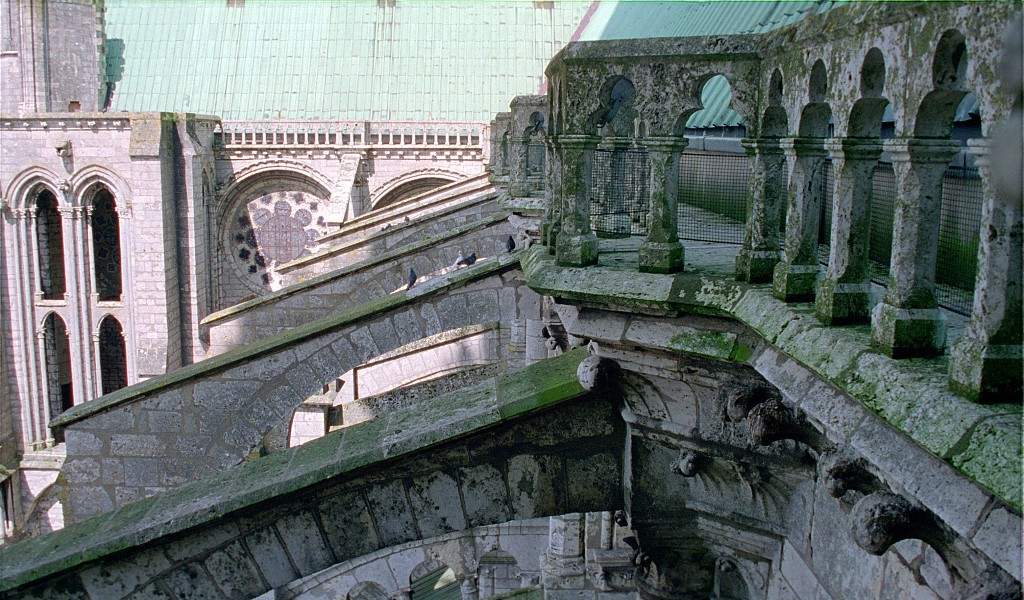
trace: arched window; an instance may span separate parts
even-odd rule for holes
[[[93,241],[93,250],[95,277],[98,296],[100,301],[116,301],[121,299],[122,285],[119,221],[114,198],[108,190],[102,188],[94,195],[91,222]]]
[[[36,202],[36,236],[40,282],[40,287],[44,300],[62,299],[66,290],[61,217],[57,209],[57,200],[53,193],[48,190],[43,190],[38,194]]]
[[[70,408],[73,404],[70,349],[67,330],[64,322],[56,313],[50,313],[44,321],[43,334],[44,354],[47,394],[51,418]]]
[[[126,350],[123,330],[117,319],[112,316],[106,316],[101,323],[99,330],[99,351],[102,394],[107,394],[127,386]]]

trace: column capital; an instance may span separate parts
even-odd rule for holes
[[[591,135],[563,134],[555,137],[556,142],[560,147],[568,149],[584,149],[596,147],[600,143],[601,138],[597,136]]]
[[[769,154],[781,154],[783,150],[781,143],[782,138],[761,137],[757,138],[742,138],[741,145],[745,150],[747,154],[752,156],[756,153]]]
[[[883,150],[883,145],[878,139],[870,138],[831,138],[826,140],[825,147],[831,158],[835,159],[858,160],[877,160],[880,156]]]
[[[897,139],[886,140],[883,145],[885,150],[890,153],[893,162],[907,162],[947,164],[962,148],[961,143],[947,139],[907,138],[895,138]]]
[[[967,152],[974,157],[975,163],[981,167],[988,167],[990,160],[991,141],[986,138],[972,138],[967,141]]]
[[[688,140],[682,136],[649,136],[640,140],[641,145],[650,150],[658,150],[666,152],[681,151],[688,145]]]
[[[785,138],[780,138],[780,145],[785,152],[799,157],[803,156],[814,157],[820,156],[821,157],[827,156],[827,152],[825,148],[825,143],[828,138],[805,137],[787,137]]]

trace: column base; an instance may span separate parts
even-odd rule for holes
[[[658,273],[665,274],[682,272],[684,268],[684,249],[682,245],[678,242],[644,242],[639,249],[639,271],[647,273]]]
[[[815,300],[815,309],[816,315],[825,325],[837,325],[864,324],[870,322],[871,292],[871,283],[842,283],[826,278],[820,282]]]
[[[541,556],[541,584],[547,590],[579,590],[586,588],[586,576],[585,561],[583,557],[559,557],[546,553]]]
[[[510,196],[519,198],[526,197],[531,197],[533,186],[528,183],[520,182],[514,182],[509,185],[509,192]]]
[[[556,248],[556,261],[559,266],[582,267],[596,265],[598,261],[598,241],[596,236],[592,233],[580,236],[568,236],[561,232],[557,235]]]
[[[778,250],[741,250],[736,259],[736,280],[751,283],[772,283],[774,270],[780,259]]]
[[[1020,398],[1022,391],[1022,372],[1024,372],[1024,350],[1020,344],[990,345],[978,339],[969,329],[950,347],[950,359],[949,382],[952,390],[976,402],[1002,402]]]
[[[777,298],[786,302],[796,302],[813,301],[815,294],[815,287],[818,274],[818,265],[802,265],[780,262],[775,266],[773,276],[773,295]]]
[[[876,305],[872,313],[871,334],[873,346],[892,358],[930,357],[942,354],[945,341],[945,320],[938,308],[922,309],[900,309],[883,301]]]

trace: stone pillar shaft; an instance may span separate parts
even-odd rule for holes
[[[678,236],[678,198],[680,155],[686,144],[686,139],[680,136],[646,138],[643,142],[648,151],[650,169],[649,192],[649,227],[647,237],[639,252],[639,267],[642,272],[665,273],[673,273],[683,271],[684,251]]]
[[[881,152],[881,145],[875,140],[859,140],[849,138],[830,142],[828,146],[832,156],[835,179],[832,202],[829,263],[825,279],[821,282],[816,298],[816,314],[826,324],[868,323],[870,317],[871,295],[869,251],[873,173]]]
[[[554,252],[557,236],[561,228],[562,209],[561,168],[560,155],[556,146],[556,139],[552,136],[546,136],[545,141],[546,146],[545,179],[545,194],[547,202],[544,219],[541,226],[541,243],[549,247],[549,251]]]
[[[817,247],[818,227],[823,199],[821,193],[827,155],[823,146],[823,138],[790,138],[783,141],[783,146],[793,166],[789,184],[785,238],[781,262],[776,265],[773,275],[773,292],[778,298],[788,302],[813,300],[818,266]]]
[[[1012,398],[1020,399],[1022,384],[1022,282],[1022,213],[1020,197],[1007,197],[997,192],[993,184],[988,140],[970,140],[969,147],[976,160],[983,186],[983,199],[977,273],[971,318],[968,327],[951,349],[950,382],[953,389],[977,401],[1006,401]],[[1016,140],[1018,163],[1020,158],[1019,135]]]
[[[599,139],[593,136],[581,135],[563,136],[558,136],[557,145],[560,149],[562,202],[561,227],[556,239],[556,260],[559,265],[581,267],[597,264],[598,258],[598,245],[596,236],[591,229],[590,220],[590,190],[594,149]]]
[[[948,140],[914,139],[888,141],[886,146],[892,154],[897,193],[894,210],[894,223],[890,270],[884,300],[875,307],[872,316],[872,342],[881,350],[892,357],[931,356],[941,353],[945,340],[944,319],[938,310],[934,293],[934,285],[939,232],[943,176],[950,161],[960,149],[959,143]]]
[[[522,136],[509,136],[509,151],[511,158],[509,181],[509,192],[514,197],[524,197],[529,196],[531,189],[528,179],[528,169],[527,162],[528,146],[529,138]]]
[[[751,159],[751,176],[748,194],[747,213],[743,245],[736,259],[736,276],[738,280],[753,283],[765,283],[772,280],[773,269],[779,260],[779,236],[781,209],[786,194],[787,167],[785,156],[777,138],[744,139],[743,145]]]

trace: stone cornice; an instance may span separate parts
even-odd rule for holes
[[[819,322],[805,305],[785,303],[772,297],[769,286],[742,283],[712,265],[701,265],[700,253],[688,251],[687,259],[697,263],[695,270],[673,275],[645,274],[632,269],[604,267],[575,268],[559,267],[545,247],[535,246],[524,253],[522,263],[527,285],[539,293],[552,296],[561,302],[616,311],[662,316],[694,314],[724,317],[741,322],[767,343],[812,370],[819,377],[843,391],[925,449],[934,454],[1017,510],[1021,508],[1021,407],[1019,403],[987,405],[975,404],[949,390],[944,359],[922,360],[896,360],[872,351],[866,327],[828,327]]]

